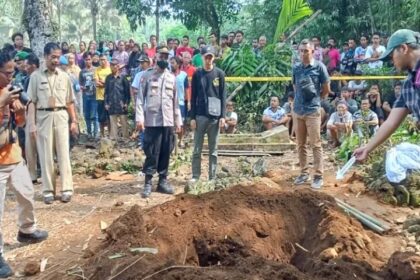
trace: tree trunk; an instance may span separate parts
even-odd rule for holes
[[[96,14],[92,14],[92,19],[93,33],[93,37],[96,42],[97,39],[97,19]]]
[[[373,18],[372,8],[370,3],[368,0],[367,4],[368,2],[368,11],[371,24],[371,33],[372,35],[375,31],[376,30],[374,16]]]
[[[99,12],[99,5],[98,0],[90,0],[90,6],[92,19],[93,37],[96,42],[97,39],[97,16]]]
[[[58,22],[58,34],[59,34],[58,38],[60,42],[62,41],[61,24],[61,16],[62,12],[61,14],[62,2],[60,1],[59,0],[57,6]]]
[[[156,0],[156,9],[155,13],[156,19],[156,33],[157,43],[159,46],[159,38],[160,40],[159,36],[160,24],[159,25],[160,17],[160,0]]]
[[[32,49],[37,56],[41,58],[43,57],[43,51],[44,47],[48,42],[55,41],[52,23],[49,12],[48,0],[25,0],[24,5],[24,13],[23,17],[24,21],[24,25],[27,30]]]
[[[209,16],[207,21],[210,26],[212,30],[212,32],[215,32],[218,39],[219,41],[220,37],[220,27],[222,24],[221,19],[218,14],[215,4],[211,3],[209,3]]]

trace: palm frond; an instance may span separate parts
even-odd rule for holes
[[[284,0],[282,4],[281,12],[278,21],[274,38],[274,42],[277,42],[281,35],[285,33],[289,28],[295,24],[304,17],[312,15],[313,11],[305,0]]]

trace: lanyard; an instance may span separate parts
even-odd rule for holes
[[[48,84],[50,91],[51,96],[55,95],[52,93],[54,93],[53,90],[55,87],[55,86],[57,75],[54,74],[54,81],[52,86],[51,87],[50,79],[48,75],[48,73],[46,73]]]

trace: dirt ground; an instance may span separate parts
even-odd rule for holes
[[[335,167],[326,154],[326,185],[319,194],[309,190],[309,185],[297,188],[292,186],[293,177],[298,173],[296,153],[287,152],[282,156],[267,158],[269,172],[267,176],[219,193],[195,197],[188,195],[181,195],[190,176],[190,167],[184,164],[171,179],[179,195],[171,196],[154,193],[147,201],[139,196],[143,181],[142,177],[126,176],[124,181],[93,179],[80,175],[74,176],[76,194],[70,204],[63,204],[58,201],[49,206],[43,204],[40,194],[40,185],[36,185],[36,214],[39,227],[49,230],[50,238],[41,244],[22,246],[16,241],[16,203],[13,196],[8,194],[3,221],[3,231],[5,242],[5,256],[16,272],[14,279],[21,279],[28,264],[38,264],[47,259],[46,270],[27,279],[295,279],[385,279],[386,263],[393,253],[400,250],[403,244],[400,221],[413,214],[420,214],[418,209],[392,207],[378,202],[375,198],[365,193],[363,184],[357,181],[350,184],[335,181]],[[388,234],[380,236],[362,228],[360,224],[341,213],[333,203],[332,197],[340,198],[355,207],[386,222],[392,229]],[[145,247],[156,247],[160,248],[157,255],[127,253],[128,248]],[[332,263],[321,261],[325,248],[334,248],[338,255],[337,261]],[[220,167],[235,168],[237,157],[220,157]],[[143,278],[172,265],[186,266],[181,269],[169,269],[149,278]],[[364,245],[347,243],[357,236],[363,240]],[[112,259],[117,253],[124,254],[121,258]],[[331,225],[321,225],[323,221]]]

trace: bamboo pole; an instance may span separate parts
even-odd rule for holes
[[[385,226],[378,220],[369,215],[368,215],[353,207],[341,200],[336,198],[337,199],[335,199],[337,203],[342,205],[356,213],[380,227],[384,229],[385,231],[388,230],[389,230],[389,228]]]

